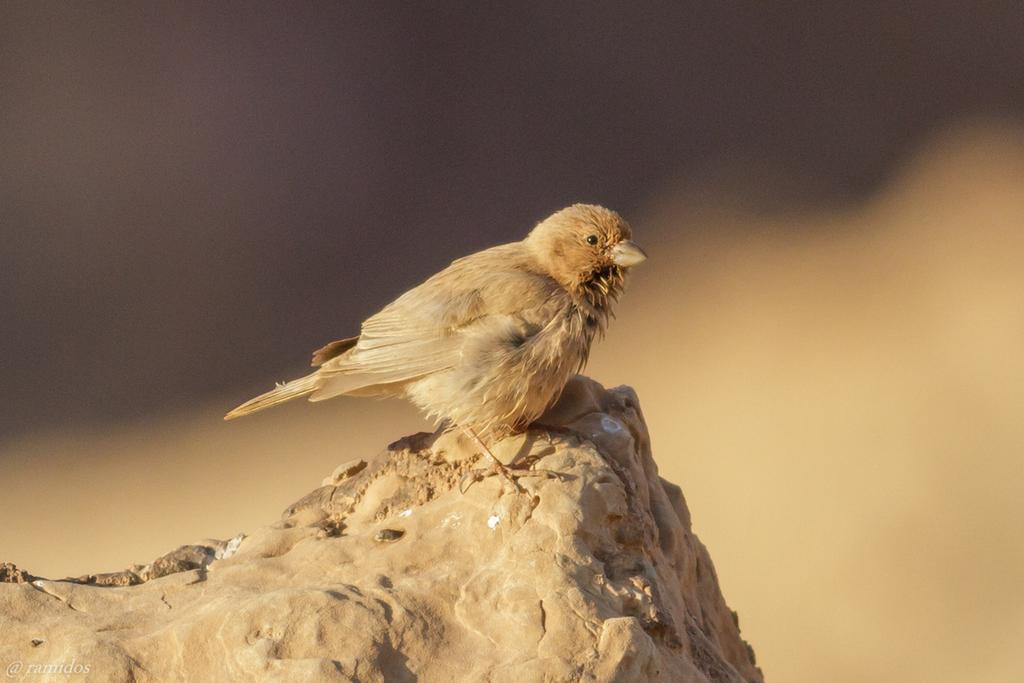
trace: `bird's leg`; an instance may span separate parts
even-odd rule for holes
[[[512,485],[515,491],[519,493],[525,493],[524,489],[515,479],[525,476],[540,476],[549,477],[558,475],[547,470],[515,470],[506,466],[494,455],[483,441],[471,427],[463,427],[464,432],[472,438],[482,451],[483,455],[490,460],[490,468],[484,471],[474,470],[467,473],[460,484],[460,492],[465,493],[472,484],[490,475],[495,474],[499,475]]]
[[[515,480],[510,474],[508,469],[494,455],[483,441],[471,427],[464,427],[464,432],[468,434],[476,443],[482,451],[485,456],[490,460],[492,473],[502,476],[505,480],[511,484],[516,491],[521,493],[525,491]],[[471,472],[466,475],[470,477],[469,485],[464,488],[460,487],[463,493],[477,480],[477,472]]]

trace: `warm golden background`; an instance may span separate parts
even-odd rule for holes
[[[224,537],[265,523],[343,460],[375,451],[395,436],[424,426],[408,406],[355,399],[288,407],[229,425],[219,421],[224,410],[275,381],[302,372],[307,350],[352,331],[362,317],[461,253],[522,235],[532,222],[571,200],[602,201],[626,213],[652,257],[635,275],[608,338],[597,348],[588,373],[606,384],[630,383],[639,390],[664,475],[682,485],[724,588],[770,682],[1019,681],[1024,673],[1024,46],[1024,9],[1017,2],[966,8],[943,2],[844,10],[674,6],[646,14],[602,9],[451,11],[390,6],[74,6],[7,3],[0,23],[0,375],[0,558],[49,577],[117,569],[201,537]]]

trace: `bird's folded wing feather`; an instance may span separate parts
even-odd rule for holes
[[[319,390],[311,396],[311,400],[320,400],[372,386],[404,382],[452,367],[460,361],[467,326],[489,316],[506,316],[541,305],[550,295],[555,284],[548,278],[529,269],[520,244],[497,247],[465,257],[406,293],[364,322],[358,342],[348,353],[328,361],[321,368],[322,383]]]

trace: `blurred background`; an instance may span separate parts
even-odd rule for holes
[[[220,422],[227,408],[307,369],[308,351],[357,330],[360,320],[459,255],[520,237],[547,214],[577,200],[603,203],[625,214],[652,258],[635,274],[607,339],[597,347],[588,374],[608,385],[629,383],[640,392],[663,476],[681,484],[726,593],[769,681],[1011,681],[1024,672],[1024,268],[1024,4],[909,1],[796,6],[759,3],[417,5],[401,3],[3,3],[0,12],[0,558],[50,577],[120,569],[201,537],[224,537],[265,524],[339,464],[426,425],[405,404],[354,399],[290,406],[231,424]]]

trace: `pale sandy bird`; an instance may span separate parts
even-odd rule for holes
[[[559,211],[537,225],[522,241],[497,246],[466,256],[412,289],[363,322],[360,335],[332,342],[313,353],[314,373],[286,383],[235,408],[224,417],[228,420],[304,396],[315,402],[343,395],[405,397],[438,422],[463,429],[485,451],[494,469],[514,483],[514,476],[495,459],[483,441],[525,429],[556,401],[569,379],[585,367],[593,339],[605,330],[629,268],[645,260],[646,253],[631,241],[631,227],[615,212],[596,205],[577,204]]]

